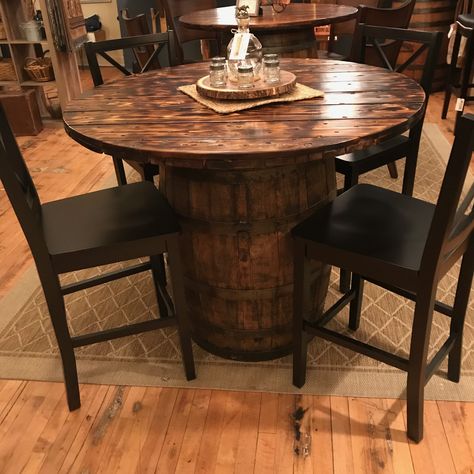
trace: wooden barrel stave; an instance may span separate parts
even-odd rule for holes
[[[291,350],[292,336],[291,323],[292,307],[293,255],[290,229],[320,206],[335,196],[335,181],[334,160],[318,160],[300,164],[259,170],[227,171],[194,170],[167,167],[161,177],[163,188],[168,199],[179,216],[184,230],[181,245],[184,266],[186,294],[190,310],[194,339],[207,350],[224,357],[242,360],[263,360],[286,354]],[[312,261],[311,280],[314,316],[322,312],[329,280],[329,267]]]

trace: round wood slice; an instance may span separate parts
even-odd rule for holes
[[[281,70],[280,75],[280,82],[276,84],[268,84],[262,79],[254,82],[254,87],[249,89],[239,89],[237,83],[228,80],[226,87],[216,88],[211,86],[209,76],[203,77],[197,81],[196,86],[198,92],[203,96],[214,99],[227,100],[239,100],[258,99],[275,96],[287,93],[294,89],[296,82],[296,76],[292,73],[287,71]]]

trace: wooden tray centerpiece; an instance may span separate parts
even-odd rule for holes
[[[296,77],[293,73],[282,70],[280,72],[280,82],[275,84],[268,84],[263,79],[259,79],[254,82],[254,87],[247,89],[239,89],[238,84],[228,79],[225,87],[217,88],[211,86],[209,76],[202,77],[197,81],[196,86],[197,91],[203,96],[214,99],[225,100],[241,100],[258,99],[281,95],[292,91],[296,84]]]

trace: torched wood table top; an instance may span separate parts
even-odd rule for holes
[[[72,138],[93,150],[144,162],[152,162],[181,167],[222,169],[259,168],[322,158],[363,148],[409,129],[423,114],[424,92],[416,82],[403,75],[366,65],[338,61],[311,59],[282,59],[282,68],[296,74],[298,82],[325,92],[323,98],[267,105],[227,115],[220,115],[178,91],[177,86],[194,83],[208,72],[208,63],[201,63],[154,71],[141,75],[127,77],[91,90],[71,102],[64,112],[65,128]]]
[[[289,4],[283,12],[279,13],[275,13],[270,5],[262,7],[263,15],[250,18],[250,31],[297,29],[299,28],[326,25],[338,22],[349,20],[356,17],[358,9],[352,6],[329,4]],[[197,11],[181,16],[179,20],[187,27],[203,29],[227,30],[236,26],[237,24],[235,17],[235,6],[226,7]]]

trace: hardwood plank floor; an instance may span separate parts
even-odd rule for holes
[[[406,421],[405,403],[398,400],[366,399],[223,391],[81,385],[82,409],[68,413],[63,384],[0,380],[0,473],[110,472],[211,473],[343,473],[474,473],[474,404],[453,402],[426,402],[425,439],[418,446],[408,441],[405,434]],[[89,152],[73,142],[64,134],[61,123],[46,123],[46,128],[37,138],[27,137],[19,140],[42,200],[46,201],[86,192],[103,185],[114,174],[110,158]],[[0,297],[7,293],[32,263],[28,247],[4,192],[0,186]],[[452,140],[452,117],[445,121],[439,120],[442,94],[432,96],[426,121],[437,123],[448,140]]]

